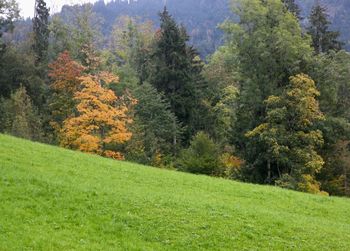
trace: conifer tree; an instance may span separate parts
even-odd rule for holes
[[[169,13],[165,7],[164,10],[160,15],[161,24],[160,29],[156,34],[155,48],[151,56],[150,76],[148,80],[158,91],[163,93],[170,103],[171,110],[182,124],[187,127],[187,130],[185,138],[189,140],[198,126],[193,123],[199,121],[193,118],[198,117],[194,112],[194,107],[200,105],[200,93],[202,81],[200,77],[201,67],[198,63],[200,60],[195,50],[187,45],[189,38],[184,28],[178,25]],[[174,144],[178,141],[174,138]]]
[[[313,8],[310,15],[309,19],[310,25],[308,28],[308,32],[312,38],[312,44],[317,54],[326,53],[330,50],[337,50],[335,51],[341,50],[342,44],[339,40],[339,32],[330,30],[329,27],[331,23],[327,14],[327,9],[318,2]]]
[[[92,74],[97,73],[100,69],[101,64],[101,60],[96,49],[98,43],[99,37],[103,37],[100,33],[100,19],[97,17],[95,12],[93,12],[91,3],[83,6],[81,10],[76,13],[74,24],[75,28],[72,35],[72,39],[74,40],[74,50],[73,54],[80,62],[83,66],[87,67],[88,72]]]
[[[301,18],[301,11],[298,5],[295,1],[296,0],[282,0],[282,1],[284,4],[287,10],[289,11],[293,14],[300,20]]]
[[[171,155],[174,151],[173,141],[174,137],[179,138],[181,137],[182,128],[178,122],[176,116],[171,112],[169,103],[162,94],[158,93],[156,89],[151,85],[146,83],[138,87],[134,92],[135,98],[139,101],[135,107],[135,117],[134,130],[133,137],[128,146],[129,154],[129,159],[138,161],[144,164],[154,164],[153,161],[157,155],[161,157],[167,155]]]
[[[33,49],[36,55],[36,60],[37,62],[41,62],[46,59],[48,50],[49,42],[49,28],[48,26],[49,22],[48,17],[49,19],[49,8],[46,7],[46,4],[44,0],[36,0],[35,5],[35,15],[32,21],[33,23],[33,28],[34,38]]]

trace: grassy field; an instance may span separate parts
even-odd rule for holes
[[[245,184],[226,180],[157,169],[130,163],[110,160],[0,135],[0,250],[204,250],[350,250],[350,200],[309,195],[270,187]]]

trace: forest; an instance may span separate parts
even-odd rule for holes
[[[346,29],[350,21],[345,13],[342,19],[334,17],[334,12],[341,13],[349,4],[345,1],[339,1],[337,10],[325,1],[265,0],[199,1],[201,8],[195,9],[202,14],[186,20],[186,1],[170,2],[166,7],[161,0],[155,6],[142,1],[130,4],[117,2],[64,6],[61,13],[52,15],[44,0],[36,0],[35,17],[31,20],[25,20],[19,16],[18,5],[15,0],[0,0],[0,133],[119,160],[124,160],[156,167],[253,183],[271,185],[303,192],[325,195],[350,196],[350,57]],[[118,12],[113,11],[112,5],[119,6]],[[144,16],[139,16],[140,10],[145,9]],[[212,9],[209,16],[204,9]]]

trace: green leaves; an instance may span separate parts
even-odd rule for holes
[[[314,178],[315,174],[319,172],[324,164],[324,160],[317,152],[318,147],[322,146],[324,142],[322,132],[314,129],[315,123],[324,120],[324,116],[320,110],[316,97],[320,94],[316,88],[314,81],[304,74],[300,74],[290,78],[290,83],[280,96],[271,96],[265,101],[267,112],[266,121],[244,135],[249,138],[257,137],[260,142],[265,145],[267,151],[264,156],[273,166],[277,166],[278,172],[278,179],[284,178],[283,187],[287,183],[283,175],[289,175],[294,181],[305,180],[303,175],[307,175],[307,182]],[[297,182],[292,185],[295,189],[299,189]],[[303,190],[308,186],[304,184]]]

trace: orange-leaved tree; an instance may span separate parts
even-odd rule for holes
[[[79,90],[81,83],[80,77],[82,76],[85,69],[82,65],[72,59],[68,51],[64,51],[66,52],[61,53],[55,61],[49,65],[50,70],[49,75],[52,81],[51,85],[52,93],[50,104],[51,115],[51,119],[50,123],[57,133],[61,130],[63,125],[63,121],[72,115],[75,105],[74,94]]]
[[[123,154],[114,149],[131,138],[132,134],[127,130],[127,125],[133,121],[128,115],[128,109],[122,97],[117,97],[113,91],[103,87],[113,83],[117,83],[119,79],[111,74],[106,73],[102,73],[97,76],[88,75],[78,78],[81,82],[82,89],[75,93],[74,99],[77,103],[75,115],[68,118],[64,121],[64,125],[61,131],[61,144],[62,146],[90,153],[97,154],[116,159],[123,159]]]

